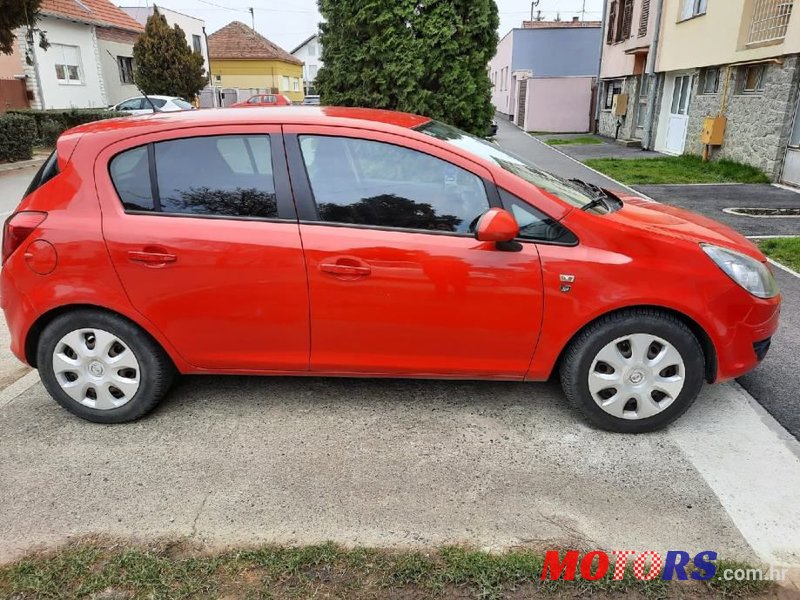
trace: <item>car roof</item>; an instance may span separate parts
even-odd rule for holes
[[[207,126],[272,124],[279,125],[304,124],[349,126],[388,131],[398,128],[410,129],[431,121],[428,117],[399,112],[375,109],[320,106],[288,106],[284,107],[255,107],[246,111],[233,108],[205,109],[176,112],[163,112],[138,116],[123,117],[93,122],[78,126],[65,132],[61,137],[79,137],[85,134],[96,134],[115,138],[176,129]]]

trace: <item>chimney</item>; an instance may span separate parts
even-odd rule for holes
[[[578,23],[579,21],[579,17],[577,16],[573,16],[572,21],[574,23]]]

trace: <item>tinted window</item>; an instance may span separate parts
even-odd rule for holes
[[[166,105],[166,100],[161,98],[155,98],[149,97],[146,99],[144,99],[142,107],[146,109],[152,109],[152,106],[155,106],[157,108],[162,108]]]
[[[315,136],[301,136],[301,148],[321,221],[466,233],[471,231],[480,216],[490,208],[483,181],[475,175],[440,159],[409,149],[385,143],[347,138]]]
[[[520,227],[519,239],[539,241],[558,244],[573,245],[578,242],[577,238],[567,229],[555,220],[513,195],[500,188],[500,196],[505,208],[513,214]]]
[[[29,185],[24,195],[25,197],[29,195],[54,177],[59,174],[57,151],[54,151],[42,165]]]
[[[142,103],[144,102],[144,98],[141,97],[128,100],[121,103],[117,106],[117,110],[138,110],[142,108]]]
[[[160,142],[154,145],[160,203],[162,212],[230,216],[240,216],[270,218],[277,218],[277,204],[272,169],[271,153],[268,136],[209,136]]]
[[[124,152],[114,157],[110,164],[110,175],[116,190],[125,210],[152,211],[154,207],[150,178],[147,146],[142,146]]]
[[[182,99],[178,98],[172,100],[173,104],[177,106],[179,108],[183,110],[189,110],[193,108],[192,104]]]

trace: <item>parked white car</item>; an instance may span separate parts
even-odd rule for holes
[[[190,103],[183,99],[178,97],[162,96],[155,95],[146,97],[142,96],[133,97],[125,100],[109,108],[109,110],[123,112],[133,115],[148,114],[154,112],[152,106],[154,105],[159,111],[166,112],[174,112],[184,110],[190,110],[194,108]]]

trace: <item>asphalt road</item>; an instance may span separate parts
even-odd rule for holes
[[[24,193],[33,177],[39,168],[37,167],[30,168],[18,169],[0,173],[0,201],[0,219],[4,219],[14,210],[21,200]]]

